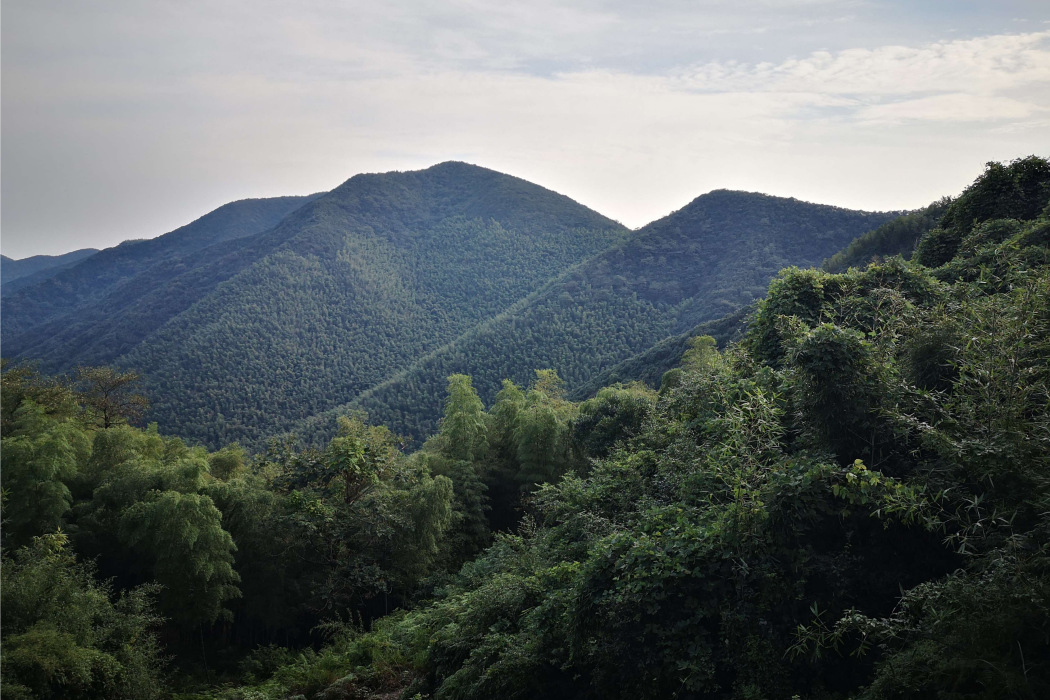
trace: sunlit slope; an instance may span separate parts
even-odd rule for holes
[[[414,364],[408,371],[366,392],[341,410],[363,409],[375,420],[415,438],[434,432],[441,410],[447,376],[454,373],[470,374],[484,401],[491,401],[504,378],[527,384],[536,368],[555,368],[571,389],[585,384],[593,377],[665,339],[744,306],[764,294],[770,280],[783,266],[815,266],[858,236],[892,219],[892,214],[862,212],[751,193],[718,190],[697,198],[684,208],[635,232],[629,239],[573,269],[507,313],[467,333]],[[302,424],[295,429],[309,440],[326,434],[334,424],[333,411]]]
[[[346,402],[470,329],[500,313],[570,267],[625,238],[626,228],[556,193],[513,177],[461,163],[445,163],[423,171],[357,176],[298,211],[260,239],[269,239],[273,249],[234,274],[115,361],[145,374],[153,403],[152,417],[169,431],[211,443],[237,440],[252,442],[284,430],[290,422]]]

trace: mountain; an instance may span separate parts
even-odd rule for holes
[[[6,355],[29,355],[42,360],[45,367],[59,369],[79,361],[108,362],[116,357],[111,353],[98,352],[75,358],[69,352],[83,352],[81,344],[85,337],[95,338],[106,335],[105,322],[125,310],[145,292],[220,253],[213,251],[203,256],[193,256],[212,246],[227,243],[222,252],[240,247],[246,239],[271,228],[290,213],[318,196],[313,196],[242,200],[225,205],[176,230],[153,239],[129,241],[104,250],[58,272],[49,278],[11,293],[5,284],[2,302],[3,316],[2,334]]]
[[[755,310],[752,304],[730,313],[720,319],[702,323],[684,333],[666,338],[650,348],[593,377],[584,384],[573,389],[569,397],[579,401],[592,396],[601,388],[618,383],[641,381],[654,388],[659,388],[663,374],[679,364],[691,338],[706,335],[713,337],[721,348],[740,339],[747,325],[748,316]],[[923,236],[935,228],[951,202],[951,198],[944,198],[922,209],[905,213],[854,239],[848,246],[824,261],[822,268],[830,272],[843,272],[852,267],[861,267],[898,255],[908,259]]]
[[[859,237],[842,250],[824,261],[822,268],[830,272],[843,272],[852,267],[865,267],[867,264],[897,255],[910,258],[918,242],[924,235],[935,227],[948,208],[951,202],[950,198],[944,198],[922,209],[906,213]]]
[[[639,381],[653,388],[659,388],[664,374],[680,365],[684,354],[688,350],[690,339],[699,336],[710,336],[715,340],[719,349],[742,339],[749,316],[755,311],[755,304],[749,304],[718,319],[702,323],[683,333],[665,338],[649,348],[593,376],[586,382],[573,388],[569,395],[570,399],[580,401],[594,396],[600,389],[620,383]]]
[[[0,283],[6,291],[14,282],[33,278],[38,281],[53,275],[58,271],[98,252],[95,248],[84,248],[60,255],[38,255],[16,260],[10,258],[4,255],[0,255]]]
[[[85,282],[80,308],[25,331],[31,312],[21,311],[8,330],[8,314],[4,318],[5,346],[55,372],[81,364],[111,363],[141,372],[154,405],[151,416],[167,431],[212,443],[234,440],[257,442],[294,421],[343,403],[477,325],[497,315],[572,266],[627,237],[627,228],[560,195],[520,179],[462,163],[445,163],[417,172],[358,175],[334,190],[296,207],[267,230],[199,248],[129,276],[118,263],[105,269],[118,281],[100,292]],[[59,306],[46,292],[58,289],[58,279],[50,288],[27,290],[10,304],[42,314]]]
[[[527,385],[535,369],[555,368],[570,391],[666,338],[683,334],[699,324],[717,319],[763,296],[770,281],[783,266],[814,266],[862,234],[894,218],[896,214],[861,212],[752,193],[721,190],[702,195],[682,209],[644,227],[625,240],[571,270],[499,316],[466,332],[453,342],[416,361],[409,369],[362,393],[354,401],[295,426],[294,431],[314,442],[329,436],[336,413],[359,409],[408,437],[419,438],[434,432],[441,413],[447,376],[457,373],[470,374],[483,401],[491,402],[505,378]]]
[[[444,163],[422,171],[359,175],[323,195],[234,202],[158,239],[130,242],[100,252],[2,300],[4,354],[37,361],[46,372],[66,372],[78,365],[111,364],[141,372],[153,403],[150,417],[167,431],[214,445],[237,440],[254,447],[292,425],[308,439],[329,434],[336,414],[359,408],[408,437],[421,439],[437,426],[449,374],[471,373],[483,399],[490,402],[504,378],[527,384],[536,368],[554,368],[575,392],[657,343],[680,346],[695,327],[737,311],[762,295],[777,270],[788,265],[812,266],[893,217],[744,192],[714,191],[635,233],[563,196],[523,180],[465,163]]]

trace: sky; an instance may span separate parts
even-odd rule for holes
[[[980,174],[986,161],[1050,154],[1050,2],[1043,0],[587,0],[560,3],[549,0],[343,0],[3,0],[0,23],[0,247],[9,257],[60,253],[164,234],[231,200],[327,191],[357,173],[418,169],[455,159],[506,172],[560,192],[633,228],[664,216],[713,188],[741,189],[867,210],[908,210],[960,191]]]

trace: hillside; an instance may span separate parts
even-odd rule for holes
[[[434,431],[442,408],[446,377],[457,373],[470,374],[483,401],[491,403],[504,378],[526,385],[535,369],[555,369],[572,391],[604,371],[668,338],[745,306],[765,293],[769,281],[782,266],[814,266],[860,235],[894,218],[893,214],[859,212],[752,193],[717,191],[702,195],[682,209],[635,232],[628,240],[579,265],[499,317],[472,330],[420,360],[405,372],[363,393],[354,402],[296,426],[294,431],[314,442],[329,435],[337,412],[362,408],[374,420],[416,439]]]
[[[5,291],[17,289],[14,285],[16,281],[21,283],[18,288],[26,285],[27,277],[39,281],[53,275],[58,271],[98,252],[95,248],[84,248],[60,255],[38,255],[16,260],[0,254],[0,283]]]
[[[234,249],[247,238],[271,228],[290,213],[313,199],[314,196],[242,200],[227,204],[178,229],[153,239],[129,241],[101,251],[30,286],[9,290],[5,284],[2,302],[2,334],[5,356],[25,355],[41,360],[45,367],[58,370],[79,362],[108,362],[116,357],[111,353],[101,352],[80,357],[70,357],[70,352],[92,344],[92,340],[107,333],[104,326],[147,291],[155,288],[198,264],[220,254],[215,252],[193,258],[194,254],[214,245],[227,243],[226,251]]]
[[[708,336],[714,339],[718,347],[723,349],[741,339],[747,326],[747,321],[756,308],[751,304],[732,312],[721,318],[699,324],[685,332],[665,338],[646,350],[628,358],[591,378],[569,392],[569,399],[584,400],[596,395],[603,387],[634,382],[641,382],[654,389],[660,388],[663,375],[679,365],[683,356],[689,348],[690,340],[699,336]]]
[[[824,261],[822,268],[831,272],[843,272],[852,267],[862,267],[889,257],[900,255],[906,259],[910,258],[919,240],[937,225],[949,206],[951,200],[946,198],[933,203],[922,209],[906,213],[859,237],[853,241],[844,249]]]
[[[535,368],[556,368],[571,391],[657,343],[737,310],[759,297],[778,268],[813,265],[892,217],[743,192],[714,191],[634,233],[567,198],[516,178],[461,163],[445,163],[422,171],[357,176],[323,196],[235,202],[159,239],[131,242],[101,252],[43,282],[4,298],[4,354],[35,360],[48,372],[64,372],[78,365],[112,364],[141,372],[153,404],[150,416],[168,430],[212,445],[237,440],[258,448],[266,437],[290,428],[316,442],[335,428],[334,414],[360,408],[405,436],[420,438],[435,428],[448,375],[471,373],[484,400],[491,401],[504,378],[525,383]]]
[[[5,492],[0,547],[3,618],[0,690],[5,697],[153,700],[524,699],[805,698],[1050,698],[1050,337],[1050,161],[1031,157],[989,167],[922,236],[910,261],[895,257],[841,273],[795,267],[781,270],[760,302],[689,331],[738,337],[720,350],[709,336],[694,338],[658,391],[641,383],[606,387],[582,402],[569,401],[553,371],[538,371],[524,387],[507,381],[487,410],[467,374],[450,376],[439,429],[409,455],[386,427],[343,417],[336,437],[317,449],[280,440],[252,459],[236,444],[213,451],[135,425],[135,397],[106,390],[113,368],[91,370],[102,382],[42,376],[29,366],[4,363],[0,377],[0,418]],[[683,333],[612,369],[646,374],[676,354]]]
[[[701,343],[684,358],[676,383],[659,391],[609,388],[576,407],[545,392],[541,381],[525,392],[509,386],[485,416],[465,377],[454,377],[441,429],[414,458],[452,476],[458,494],[467,495],[472,473],[488,478],[492,495],[507,478],[544,472],[546,483],[533,490],[524,527],[495,537],[490,547],[442,580],[425,601],[346,633],[314,656],[291,656],[266,681],[249,675],[239,692],[274,698],[376,697],[383,693],[430,698],[859,698],[1038,698],[1050,696],[1050,471],[1048,392],[1050,388],[1050,163],[1029,157],[1004,167],[994,163],[921,240],[912,262],[894,259],[842,274],[789,268],[771,284],[742,341],[722,354]],[[454,507],[469,519],[471,501],[461,497]],[[579,453],[601,458],[573,463]]]
[[[267,232],[211,245],[127,279],[92,307],[76,311],[78,319],[59,318],[18,338],[23,357],[40,358],[47,370],[64,370],[74,365],[110,363],[137,370],[147,378],[152,404],[151,418],[173,432],[211,443],[258,440],[293,421],[344,402],[481,322],[495,316],[571,266],[624,238],[627,229],[567,198],[516,178],[461,163],[445,163],[423,171],[358,176],[287,215]]]

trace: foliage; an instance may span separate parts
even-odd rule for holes
[[[66,536],[58,532],[35,538],[30,546],[16,550],[12,556],[4,553],[2,571],[2,605],[4,613],[2,657],[2,692],[5,698],[95,698],[141,700],[160,697],[162,662],[153,629],[158,621],[150,604],[157,587],[151,585],[130,590],[115,600],[110,587],[95,580],[91,566],[78,562],[67,546]]]
[[[771,277],[785,265],[813,265],[860,234],[892,218],[890,214],[865,213],[742,192],[715,191],[697,198],[684,208],[642,228],[626,240],[611,242],[598,254],[554,278],[506,311],[470,328],[449,343],[417,359],[402,372],[370,386],[337,410],[363,409],[373,418],[412,438],[434,433],[441,410],[446,376],[469,373],[483,402],[492,403],[505,378],[524,386],[538,367],[556,369],[574,398],[586,398],[602,386],[590,381],[651,348],[655,343],[726,316],[762,296]],[[297,425],[297,433],[324,436],[333,419],[330,411]],[[712,334],[727,340],[734,332],[732,320],[721,327],[701,330],[678,339],[681,344],[691,335]],[[609,378],[607,383],[637,379],[633,374]],[[655,386],[666,366],[647,379]],[[664,358],[672,365],[678,356]]]
[[[788,269],[770,287],[742,343],[719,353],[711,339],[697,339],[657,396],[639,386],[610,387],[572,411],[569,469],[545,474],[516,533],[496,535],[494,544],[438,587],[425,605],[385,620],[373,640],[385,639],[408,666],[397,688],[435,698],[539,697],[728,698],[1042,697],[1050,686],[1047,658],[1050,511],[1048,383],[1050,261],[1041,247],[1046,220],[1020,210],[996,211],[992,223],[978,222],[944,267],[932,271],[896,258],[842,274]],[[467,463],[516,459],[523,475],[534,473],[528,458],[561,438],[544,413],[558,400],[506,383],[488,415],[487,454]],[[377,667],[361,656],[324,666],[369,638],[367,634],[334,644],[298,670],[364,678]],[[956,202],[972,202],[986,183],[980,181]]]
[[[928,267],[938,267],[952,260],[975,225],[996,219],[1011,218],[1022,220],[1036,219],[1050,202],[1050,162],[1034,155],[1005,164],[989,162],[985,171],[964,193],[947,208],[938,227],[924,236],[917,245],[915,261]]]
[[[43,407],[27,399],[16,410],[10,433],[2,438],[2,449],[4,458],[3,489],[4,545],[27,545],[32,537],[56,530],[73,501],[67,483],[75,474],[89,452],[89,442],[83,430],[74,421],[49,418]]]
[[[209,658],[228,675],[223,686],[205,674],[198,698],[653,698],[1042,697],[1050,691],[1050,391],[1050,250],[1037,161],[993,167],[951,205],[939,231],[965,224],[950,258],[936,268],[894,257],[842,273],[788,268],[770,285],[740,343],[721,348],[710,335],[681,341],[681,365],[665,375],[659,392],[641,384],[611,385],[579,405],[566,398],[563,379],[552,369],[537,371],[527,387],[506,379],[488,405],[469,375],[448,375],[439,430],[408,457],[391,431],[350,415],[324,448],[301,448],[285,437],[248,463],[236,445],[213,452],[123,424],[102,429],[72,390],[15,367],[3,390],[19,402],[4,424],[5,470],[10,450],[23,489],[47,486],[38,511],[15,505],[16,537],[36,543],[13,559],[73,572],[77,589],[100,585],[55,544],[64,537],[130,598],[140,583],[155,581],[171,588],[158,592],[167,643],[185,669]],[[42,576],[9,585],[6,560],[3,595],[25,596],[13,606],[17,629],[4,629],[4,691],[15,695],[62,682],[80,692],[90,684],[106,616],[85,619],[37,593]]]
[[[909,259],[916,245],[922,237],[937,226],[951,202],[949,198],[944,198],[922,209],[904,214],[855,239],[844,249],[824,261],[822,268],[828,272],[841,273],[852,267],[862,268],[873,262],[877,263],[894,256],[899,255]]]
[[[277,442],[269,456],[248,462],[241,447],[233,444],[213,453],[158,434],[155,425],[145,430],[100,419],[95,395],[68,383],[40,378],[25,366],[4,367],[3,398],[15,407],[4,432],[4,548],[20,548],[39,536],[69,538],[69,555],[96,561],[99,573],[124,595],[148,589],[164,619],[161,639],[182,658],[196,645],[204,657],[235,658],[251,645],[281,640],[303,644],[321,621],[379,614],[404,601],[439,563],[451,514],[452,482],[406,460],[390,431],[349,417],[341,421],[338,434],[325,449],[300,451]],[[22,640],[51,648],[86,673],[69,636],[38,637]],[[78,582],[93,580],[93,568],[78,572]]]

